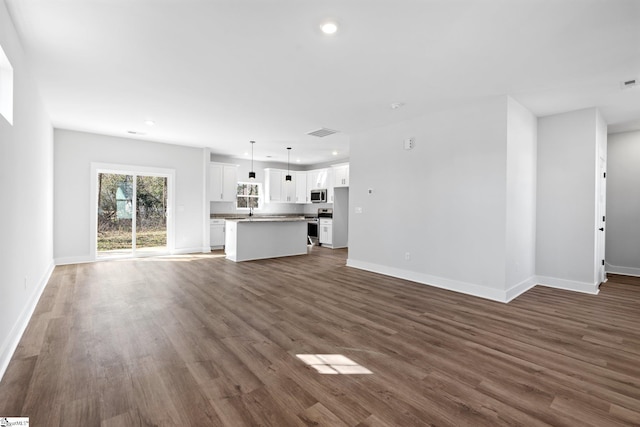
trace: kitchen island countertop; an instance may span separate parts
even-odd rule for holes
[[[302,216],[297,217],[258,217],[236,218],[227,218],[226,221],[243,222],[241,223],[250,222],[280,222],[303,221],[308,221],[308,219]]]

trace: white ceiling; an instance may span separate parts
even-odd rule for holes
[[[539,116],[595,106],[600,108],[612,131],[640,130],[640,88],[621,90],[620,81],[640,77],[640,0],[4,0],[14,21],[55,127],[211,148],[214,153],[242,157],[250,148],[249,140],[256,140],[255,159],[287,160],[286,146],[293,146],[292,157],[307,165],[332,160],[335,149],[339,158],[348,157],[348,134],[389,124],[461,103],[508,93]],[[319,24],[330,17],[338,21],[341,30],[330,37],[319,32]],[[319,139],[305,134],[322,126],[342,132]],[[157,124],[149,128],[143,121],[152,118]],[[147,133],[138,137],[126,133],[130,130]],[[403,108],[391,109],[391,103],[404,103]]]

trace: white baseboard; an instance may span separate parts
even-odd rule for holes
[[[352,259],[347,259],[347,266],[419,283],[453,291],[504,303],[509,302],[537,285],[596,295],[599,293],[599,283],[591,283],[567,280],[543,276],[532,276],[506,290],[495,289],[471,283],[463,282],[416,272]]]
[[[134,258],[129,258],[125,256],[120,257],[106,258],[108,257],[95,259],[87,255],[87,256],[64,257],[55,259],[55,265],[65,265],[87,263],[112,260],[117,259],[136,259]],[[176,255],[198,253],[211,253],[211,247],[197,247],[195,248],[184,248],[176,249],[170,252],[171,255]],[[167,254],[160,254],[160,256]]]
[[[536,286],[536,281],[535,276],[533,276],[513,286],[506,291],[506,300],[503,302],[509,302],[517,297],[522,294]]]
[[[575,281],[544,276],[536,276],[535,279],[538,285],[554,288],[590,294],[595,295],[599,293],[599,283],[592,283]]]
[[[502,302],[508,302],[508,292],[503,290],[490,288],[475,284],[443,278],[407,270],[400,269],[352,259],[347,259],[347,266],[386,275],[440,288],[462,293],[495,301]],[[521,285],[517,285],[518,289],[514,292],[516,296],[525,290],[519,292]]]
[[[0,348],[0,380],[2,380],[11,359],[25,331],[42,294],[48,282],[55,267],[53,260],[47,268],[43,275],[37,283],[28,301],[25,305],[16,322],[13,326],[8,336]]]
[[[56,258],[54,259],[55,265],[64,265],[77,264],[93,262],[96,260],[88,256],[76,256],[74,257],[68,257]]]
[[[631,276],[640,277],[640,268],[630,267],[616,266],[606,263],[605,265],[605,269],[607,273],[617,274]]]
[[[197,247],[195,248],[185,248],[175,249],[171,251],[171,255],[193,254],[194,253],[210,253],[212,248],[208,247]]]

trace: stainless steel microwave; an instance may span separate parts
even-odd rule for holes
[[[327,190],[325,189],[312,189],[310,193],[310,199],[312,203],[326,203],[327,201]]]

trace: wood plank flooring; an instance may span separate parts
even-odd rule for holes
[[[345,267],[346,251],[314,247],[309,255],[242,263],[227,262],[220,254],[141,259],[65,266],[56,268],[0,385],[0,416],[28,416],[32,426],[376,426],[607,426],[640,425],[640,279],[611,275],[598,296],[538,287],[506,305]],[[341,354],[373,372],[369,375],[323,375],[297,358],[296,354]]]

